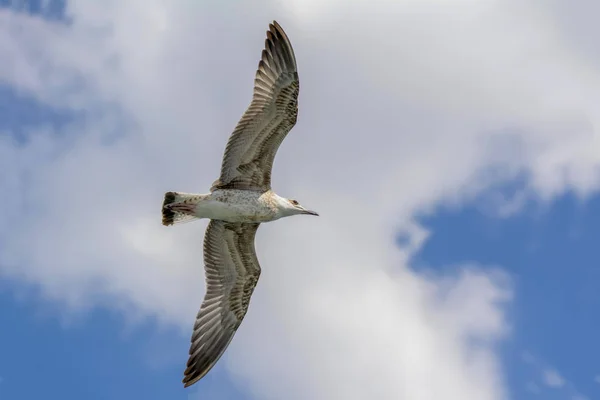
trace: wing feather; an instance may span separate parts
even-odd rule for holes
[[[251,296],[259,278],[261,269],[255,251],[254,240],[259,224],[239,223],[229,223],[212,219],[207,228],[204,241],[204,253],[205,273],[207,290],[202,304],[196,318],[192,335],[188,361],[183,382],[185,387],[191,386],[207,374],[223,354],[246,314]]]
[[[270,26],[255,76],[253,98],[251,103],[228,140],[223,159],[220,177],[213,184],[211,190],[220,189],[241,189],[265,191],[271,189],[271,172],[275,155],[280,145],[297,121],[299,84],[295,55],[289,39],[279,24],[275,20]]]

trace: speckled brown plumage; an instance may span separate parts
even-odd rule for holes
[[[265,44],[255,77],[254,95],[250,105],[238,123],[227,144],[223,160],[220,177],[214,182],[211,190],[220,189],[247,189],[265,191],[271,189],[271,173],[274,159],[279,146],[297,121],[298,111],[299,80],[294,52],[289,39],[279,24],[274,21],[269,27]]]
[[[204,257],[206,280],[206,295],[197,316],[191,340],[190,355],[184,375],[183,384],[187,387],[193,384],[203,377],[221,357],[242,321],[247,311],[251,295],[257,283],[261,271],[254,247],[254,240],[259,224],[245,223],[232,223],[212,220],[206,231],[204,243]]]

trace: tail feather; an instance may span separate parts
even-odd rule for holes
[[[165,195],[162,207],[162,224],[167,226],[179,223],[189,222],[198,218],[195,214],[195,206],[202,197],[201,195],[173,192],[166,192]]]
[[[174,192],[166,192],[165,195],[162,207],[162,224],[166,226],[171,225],[174,223],[175,216],[175,212],[170,209],[169,205],[175,201],[176,195]]]

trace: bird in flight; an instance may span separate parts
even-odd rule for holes
[[[265,46],[255,75],[252,101],[235,128],[227,143],[222,162],[220,176],[213,184],[208,194],[195,194],[179,192],[166,192],[162,208],[162,224],[167,226],[202,218],[210,219],[205,235],[203,248],[204,254],[206,293],[194,324],[188,361],[183,380],[184,387],[189,387],[204,377],[224,353],[246,314],[251,296],[259,278],[261,269],[255,251],[254,240],[259,224],[298,214],[319,215],[300,205],[297,201],[279,196],[271,188],[271,171],[275,155],[280,145],[297,120],[298,108],[299,81],[295,56],[291,43],[281,26],[274,20],[266,34]]]

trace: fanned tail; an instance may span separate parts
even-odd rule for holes
[[[166,226],[181,223],[188,222],[198,218],[196,215],[196,204],[202,199],[203,195],[173,192],[166,192],[165,195],[162,207],[162,224]]]

